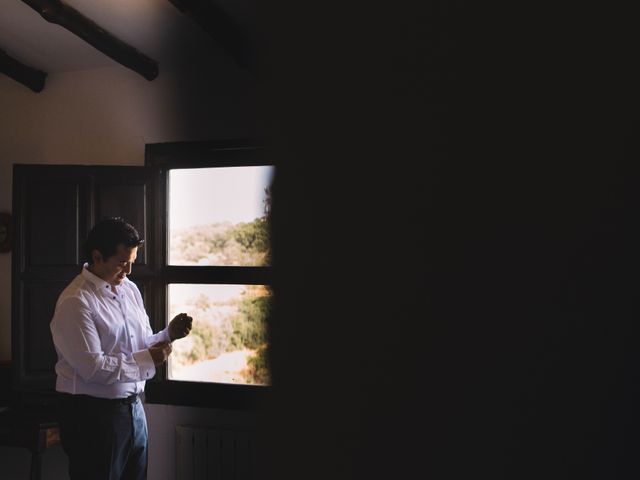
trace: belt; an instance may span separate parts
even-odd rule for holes
[[[128,405],[136,402],[138,398],[138,394],[134,394],[130,396],[125,398],[119,399],[115,399],[116,402]]]
[[[120,398],[112,399],[96,397],[88,395],[80,394],[65,394],[75,400],[81,401],[85,401],[90,403],[106,405],[115,405],[119,404],[128,405],[134,404],[138,400],[139,396],[138,394],[133,394],[129,396],[124,398]]]

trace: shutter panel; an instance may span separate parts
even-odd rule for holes
[[[13,165],[13,197],[14,239],[12,257],[12,361],[13,389],[20,391],[52,391],[55,385],[55,363],[57,359],[49,328],[58,295],[79,272],[83,263],[81,247],[90,229],[97,220],[104,216],[121,216],[137,227],[143,236],[149,228],[146,208],[150,179],[149,171],[144,167],[77,166],[66,165]],[[131,278],[141,287],[143,295],[152,276],[146,252],[139,257]]]

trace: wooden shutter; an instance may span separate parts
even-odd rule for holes
[[[54,367],[57,359],[49,328],[57,297],[69,282],[80,272],[83,262],[81,248],[87,234],[96,221],[104,216],[121,216],[134,225],[144,237],[150,230],[150,219],[146,207],[151,188],[149,170],[144,167],[75,166],[67,165],[15,165],[13,172],[13,199],[14,237],[12,259],[12,386],[16,391],[53,390],[55,383]],[[148,246],[144,246],[130,276],[139,286],[144,296],[154,275],[147,259],[153,258]]]

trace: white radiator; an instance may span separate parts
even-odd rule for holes
[[[176,451],[177,480],[252,480],[256,478],[252,450],[253,439],[252,432],[243,430],[182,426],[176,426]]]

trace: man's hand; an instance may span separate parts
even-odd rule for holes
[[[173,318],[169,324],[169,334],[171,341],[172,341],[186,337],[189,333],[191,331],[193,319],[185,313],[180,313]]]
[[[155,366],[159,366],[163,364],[168,358],[172,351],[172,344],[169,342],[159,342],[149,347],[149,351],[153,359]]]

